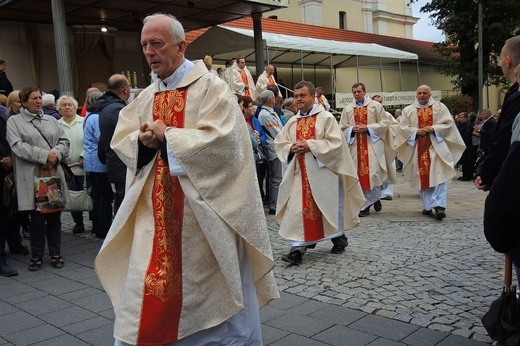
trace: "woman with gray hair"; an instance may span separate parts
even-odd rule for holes
[[[83,139],[84,149],[84,156],[83,167],[87,174],[87,181],[92,190],[93,208],[90,215],[92,222],[92,233],[99,238],[105,238],[111,224],[112,218],[112,202],[114,198],[110,182],[108,176],[106,165],[102,164],[98,157],[98,143],[100,135],[99,122],[99,115],[96,103],[102,94],[100,91],[94,91],[87,96],[86,101],[86,107],[87,113],[84,122],[84,135]]]
[[[70,168],[74,175],[73,179],[68,183],[69,190],[76,191],[81,191],[83,188],[84,175],[83,164],[83,118],[77,114],[78,104],[74,97],[63,95],[57,100],[57,108],[62,118],[58,121],[64,130],[70,141],[70,150],[66,162]],[[76,234],[84,232],[83,212],[71,212],[72,217],[75,224],[72,231]]]

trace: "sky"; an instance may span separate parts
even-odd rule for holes
[[[434,26],[431,25],[431,20],[428,13],[424,13],[420,12],[420,8],[430,1],[428,0],[417,0],[412,5],[412,13],[414,17],[420,17],[419,21],[413,26],[414,39],[426,41],[439,42],[444,40],[444,36],[441,30],[439,30]]]

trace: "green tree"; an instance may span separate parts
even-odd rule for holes
[[[520,15],[518,0],[431,0],[421,8],[421,12],[429,13],[432,23],[443,30],[447,37],[445,42],[436,43],[433,47],[446,59],[443,63],[435,66],[436,70],[443,74],[454,78],[452,82],[455,88],[460,90],[462,94],[469,95],[474,101],[474,108],[478,107],[478,1],[482,3],[483,57],[483,79],[484,85],[509,85],[509,82],[504,79],[498,61],[502,47],[505,41],[512,36],[520,34]]]

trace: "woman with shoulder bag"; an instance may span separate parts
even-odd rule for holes
[[[47,241],[51,258],[51,263],[54,268],[61,268],[64,264],[61,255],[61,212],[42,213],[36,209],[35,192],[35,177],[40,177],[43,173],[57,176],[61,181],[60,188],[64,198],[64,202],[68,202],[68,192],[63,171],[58,163],[68,155],[70,142],[62,128],[54,117],[44,114],[42,110],[42,97],[41,90],[35,86],[26,86],[20,90],[20,99],[22,106],[20,113],[10,117],[7,123],[7,139],[13,154],[13,163],[18,205],[18,211],[27,211],[30,216],[30,240],[32,256],[29,270],[36,271],[41,268],[45,247],[45,232],[47,236]]]
[[[84,135],[83,126],[84,118],[76,114],[78,103],[72,96],[63,95],[57,100],[56,107],[61,117],[58,122],[62,127],[70,142],[70,151],[65,161],[71,170],[72,174],[72,180],[68,182],[67,186],[70,191],[83,191],[84,174],[83,168],[84,148],[83,139]],[[84,232],[83,212],[79,211],[72,211],[71,215],[75,224],[72,231],[75,234]]]

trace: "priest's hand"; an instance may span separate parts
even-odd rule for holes
[[[306,140],[299,140],[291,145],[291,152],[295,153],[296,154],[303,154],[306,152],[310,151],[310,149]]]
[[[160,147],[161,146],[161,142],[155,134],[154,135],[152,124],[148,123],[144,123],[140,125],[139,132],[139,138],[142,143],[147,147],[156,149]]]
[[[358,133],[364,133],[368,131],[368,127],[367,125],[359,124],[357,125],[355,125],[353,129],[353,132]]]

